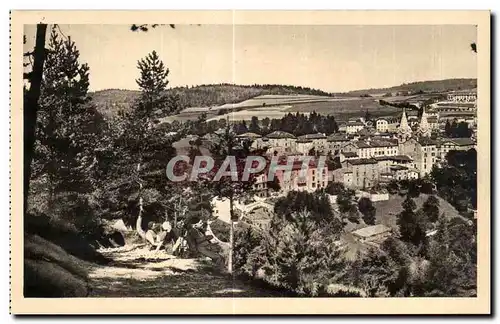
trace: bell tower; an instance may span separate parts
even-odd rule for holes
[[[409,126],[406,114],[405,108],[403,108],[403,112],[398,130],[398,138],[399,142],[404,142],[409,139],[412,135],[412,131],[410,126]]]

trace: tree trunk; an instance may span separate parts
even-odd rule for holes
[[[234,239],[234,222],[232,219],[230,222],[230,233],[229,244],[228,263],[228,273],[232,274],[233,272],[233,259]]]
[[[138,217],[136,221],[136,230],[140,237],[144,240],[146,239],[146,232],[143,230],[142,225],[143,204],[143,200],[142,193],[143,185],[140,179],[140,177],[138,182],[139,184],[139,210]],[[139,176],[141,168],[141,163],[137,163],[137,173]]]
[[[24,134],[24,167],[23,171],[24,181],[24,187],[23,206],[24,214],[26,214],[30,180],[31,174],[31,163],[33,155],[35,139],[35,135],[37,116],[39,106],[38,101],[40,96],[44,62],[45,62],[45,41],[47,25],[45,24],[38,24],[37,26],[36,39],[34,53],[34,58],[33,69],[29,78],[30,84],[30,88],[24,99],[23,112]]]
[[[234,239],[234,216],[233,199],[232,194],[229,199],[230,203],[230,234],[229,243],[228,264],[228,273],[232,274],[233,270],[233,259]]]
[[[143,201],[142,197],[140,198],[139,199],[139,212],[138,217],[136,223],[136,230],[139,235],[142,239],[146,239],[146,234],[144,230],[142,228],[142,221],[143,205]]]

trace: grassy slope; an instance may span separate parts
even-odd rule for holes
[[[405,200],[406,196],[392,195],[388,201],[373,202],[376,208],[376,223],[385,225],[393,228],[397,228],[396,221],[397,217],[395,216],[402,211],[401,203]],[[446,201],[439,197],[438,197],[440,204],[440,213],[444,213],[450,218],[461,217],[456,209],[450,204]],[[417,206],[417,209],[420,208],[427,199],[428,195],[422,194],[414,200]]]
[[[396,223],[397,216],[402,210],[401,204],[405,200],[405,196],[394,195],[390,195],[390,199],[387,201],[373,202],[376,209],[376,224],[383,224],[397,230],[398,227]],[[350,232],[368,226],[362,221],[362,216],[360,213],[360,220],[359,224],[354,224],[349,221],[345,228],[346,233],[342,235],[342,240],[345,245],[345,252],[344,256],[349,260],[354,260],[360,255],[364,254],[369,251],[370,245],[359,242]],[[440,203],[440,213],[445,213],[450,218],[461,217],[456,209],[450,204],[441,198],[437,197]],[[420,208],[427,199],[428,195],[422,194],[414,200],[417,206],[417,209]]]

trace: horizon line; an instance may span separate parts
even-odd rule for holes
[[[451,80],[476,80],[477,82],[477,77],[461,77],[459,78],[431,79],[423,80],[410,81],[396,85],[378,87],[355,89],[340,92],[326,91],[322,89],[304,85],[281,84],[273,83],[255,83],[249,84],[224,82],[218,83],[214,83],[190,85],[180,85],[172,87],[166,88],[169,90],[184,88],[191,88],[207,86],[227,85],[247,87],[268,85],[275,86],[294,87],[298,88],[302,87],[307,89],[321,91],[330,94],[347,94],[352,92],[363,91],[383,90],[401,86],[413,84],[417,83],[430,82],[435,82]],[[126,91],[135,91],[140,92],[140,89],[109,88],[102,88],[104,89],[89,90],[89,93],[93,93],[101,91],[117,90]]]

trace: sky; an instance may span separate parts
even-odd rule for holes
[[[175,29],[164,26],[145,32],[132,32],[129,25],[59,25],[60,31],[66,37],[71,36],[80,52],[80,63],[88,63],[90,70],[90,87],[92,91],[107,89],[138,89],[135,79],[139,76],[136,62],[155,49],[169,70],[169,87],[217,83],[252,84],[280,84],[305,86],[331,92],[341,92],[360,89],[388,87],[410,82],[454,78],[477,78],[477,58],[470,48],[470,43],[476,42],[476,27],[472,25],[360,26],[263,25],[176,25]],[[24,33],[27,37],[26,50],[33,50],[35,26],[26,24]]]

